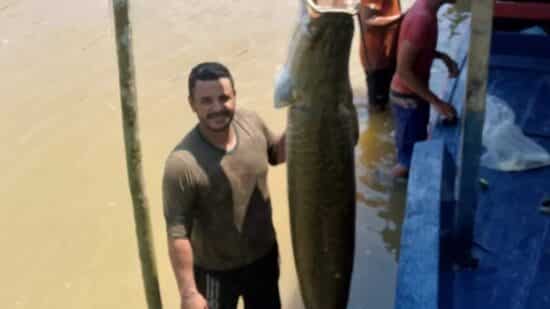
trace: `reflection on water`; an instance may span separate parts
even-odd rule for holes
[[[365,108],[359,108],[360,121],[362,126],[360,140],[356,150],[357,190],[357,199],[358,203],[357,212],[356,255],[350,304],[349,308],[353,309],[372,308],[393,308],[394,292],[402,224],[404,213],[406,182],[395,180],[391,177],[390,171],[395,163],[395,151],[393,137],[393,124],[390,111],[371,115],[367,113]]]
[[[390,171],[395,163],[395,149],[393,137],[393,124],[390,111],[369,116],[366,124],[366,128],[361,135],[358,152],[358,163],[359,167],[357,195],[359,205],[374,209],[379,217],[384,220],[384,226],[380,233],[387,249],[397,261],[400,237],[401,225],[403,219],[406,188],[406,182],[402,180],[396,180],[391,177]]]

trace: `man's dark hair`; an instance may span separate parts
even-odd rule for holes
[[[193,91],[197,80],[206,81],[217,80],[221,78],[228,78],[234,91],[235,87],[234,82],[232,76],[227,67],[220,63],[216,62],[205,62],[197,65],[192,69],[189,75],[188,83],[188,87],[189,95],[192,99],[193,95]]]

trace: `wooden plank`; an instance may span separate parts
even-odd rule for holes
[[[466,96],[466,101],[460,117],[462,130],[458,158],[457,194],[458,194],[453,236],[456,243],[457,252],[457,262],[464,265],[470,262],[473,237],[473,227],[478,194],[479,165],[481,152],[481,139],[484,120],[490,46],[492,34],[492,22],[494,6],[494,0],[479,0],[470,2],[472,14],[469,61],[468,59],[468,74]]]
[[[522,3],[514,2],[509,2],[497,1],[495,8],[495,17],[506,18],[524,19],[535,20],[543,20],[550,21],[550,3],[520,2]]]
[[[136,234],[138,242],[139,254],[146,297],[149,309],[161,309],[162,305],[160,295],[158,277],[155,262],[148,202],[145,193],[141,157],[141,149],[139,137],[137,97],[135,73],[132,48],[132,34],[129,16],[129,5],[127,0],[113,0],[113,8],[119,72],[120,95],[122,108],[122,116],[128,176],[129,183],[133,206]]]

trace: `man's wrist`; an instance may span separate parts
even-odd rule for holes
[[[449,56],[445,53],[437,51],[436,52],[436,57],[447,63],[450,59],[451,60]]]
[[[197,294],[198,294],[198,292],[196,288],[190,288],[188,289],[182,290],[180,294],[182,299],[187,299],[192,297]]]
[[[442,102],[437,96],[433,96],[430,101],[429,101],[431,105],[437,106],[442,104]]]

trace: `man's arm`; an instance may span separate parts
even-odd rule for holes
[[[404,16],[401,14],[397,15],[387,16],[375,16],[368,18],[365,19],[365,23],[367,26],[374,27],[383,27],[390,26],[398,22]]]
[[[274,146],[276,150],[275,149],[276,155],[276,159],[274,163],[274,165],[280,164],[286,162],[286,130],[285,132],[279,136]]]
[[[442,52],[436,51],[435,56],[435,57],[440,59],[444,62],[448,69],[449,73],[449,77],[454,78],[458,77],[460,72],[457,63],[447,54]]]
[[[428,84],[420,80],[413,71],[415,61],[419,54],[419,49],[406,40],[403,41],[398,53],[397,64],[397,73],[399,76],[413,92],[434,106],[439,113],[451,120],[456,116],[456,112],[452,106],[438,98],[429,88]]]
[[[381,1],[365,4],[360,4],[360,15],[363,22],[366,26],[371,27],[383,27],[390,26],[401,20],[404,14],[400,14],[389,16],[380,16],[383,3]]]
[[[182,297],[197,293],[196,283],[195,282],[193,268],[193,257],[192,248],[189,239],[185,238],[176,238],[168,237],[168,245],[169,255],[172,267],[175,274],[179,292]]]
[[[277,165],[286,162],[286,129],[282,134],[278,135],[274,133],[271,129],[269,129],[261,117],[255,113],[254,114],[261,131],[266,139],[267,143],[267,147],[268,160],[270,165]]]
[[[181,309],[205,309],[208,307],[206,301],[202,295],[198,292],[194,276],[193,263],[193,257],[192,248],[190,242],[187,238],[174,238],[168,237],[168,246],[170,259],[177,283],[181,301]]]
[[[207,308],[207,304],[204,298],[197,290],[194,276],[193,261],[193,251],[188,237],[192,229],[192,225],[195,201],[195,190],[187,165],[175,155],[171,155],[167,160],[163,180],[162,191],[163,195],[164,213],[167,226],[168,246],[169,255],[172,267],[174,272],[180,295],[181,309],[203,309]]]

